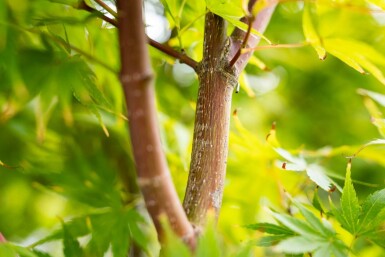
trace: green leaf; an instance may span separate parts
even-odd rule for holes
[[[321,38],[316,28],[315,23],[313,20],[313,16],[315,16],[315,10],[312,9],[316,8],[314,4],[305,2],[305,4],[303,14],[303,30],[306,41],[312,45],[312,46],[316,51],[319,57],[319,59],[324,60],[326,57],[326,52],[324,46],[323,46]]]
[[[384,222],[385,214],[385,189],[381,189],[383,190],[377,191],[366,198],[362,205],[361,213],[359,219],[359,227],[358,232],[361,233],[369,232],[370,230],[374,229]]]
[[[303,221],[294,217],[284,214],[280,214],[273,212],[272,213],[273,217],[278,221],[288,228],[297,233],[301,235],[305,235],[309,237],[318,237],[318,232],[316,231],[310,226]]]
[[[63,252],[65,257],[72,257],[76,256],[80,257],[83,256],[83,253],[79,243],[76,238],[74,238],[64,223],[62,223],[63,235]]]
[[[286,235],[275,235],[271,236],[267,236],[263,237],[257,241],[256,245],[262,247],[267,247],[275,245],[281,241],[288,238],[290,236]]]
[[[216,234],[216,232],[214,228],[214,222],[212,221],[211,220],[206,228],[206,230],[203,234],[199,239],[198,246],[196,252],[196,256],[203,256],[218,257],[222,256],[221,253],[221,248],[219,245],[218,238]]]
[[[371,46],[365,43],[349,39],[331,38],[325,38],[323,41],[326,50],[338,58],[361,73],[363,73],[363,68],[369,72],[378,80],[383,84],[385,84],[385,77],[383,73],[383,69],[385,66],[385,56],[380,52],[376,50]]]
[[[314,228],[315,231],[319,231],[324,237],[328,238],[335,235],[335,233],[331,228],[324,225],[320,219],[321,218],[316,217],[313,212],[312,212],[297,201],[294,201],[295,207],[296,205],[299,209],[301,213],[305,218],[309,225]]]
[[[340,211],[344,221],[343,225],[345,229],[346,229],[353,234],[357,233],[358,225],[358,220],[361,208],[358,202],[358,199],[354,188],[351,179],[351,161],[349,161],[346,171],[346,177],[344,187],[342,192],[341,201],[341,207]]]
[[[145,230],[142,228],[147,225],[145,220],[141,215],[141,214],[134,210],[132,210],[127,213],[127,218],[129,226],[129,230],[130,230],[133,241],[143,250],[148,253],[149,252],[148,247],[148,237],[145,233]]]
[[[297,254],[309,252],[311,252],[315,250],[320,247],[321,243],[321,242],[318,241],[313,239],[310,239],[304,236],[295,236],[284,240],[279,243],[275,248],[277,251],[286,253]]]
[[[311,256],[316,257],[323,257],[330,256],[331,254],[331,250],[329,246],[327,245],[325,246],[323,246],[315,250],[313,255]]]
[[[9,257],[17,257],[17,252],[13,249],[9,243],[0,243],[0,256]]]
[[[293,231],[292,231],[285,227],[269,223],[254,223],[256,224],[251,224],[244,226],[249,229],[256,230],[266,233],[276,235],[294,235]]]
[[[52,256],[47,253],[36,250],[33,250],[33,253],[38,257],[50,257]]]
[[[321,200],[320,200],[318,192],[318,188],[316,188],[314,192],[313,198],[312,201],[312,205],[318,210],[322,213],[324,213],[325,212],[323,207],[322,206]]]
[[[242,7],[241,1],[235,0],[224,0],[226,1],[218,0],[206,0],[206,5],[208,9],[212,12],[225,19],[232,18],[238,20],[245,15]]]
[[[244,16],[244,12],[243,10],[241,1],[235,0],[228,0],[224,1],[220,0],[206,0],[207,8],[213,13],[223,18],[236,27],[244,31],[247,31],[248,25],[240,21],[240,18]],[[252,28],[250,33],[263,39],[270,44],[272,44],[270,40],[263,35],[263,34]]]
[[[309,178],[325,191],[329,191],[333,183],[331,179],[327,176],[325,171],[324,168],[316,164],[310,164],[306,169],[306,171]]]
[[[379,104],[384,107],[385,107],[385,95],[372,91],[364,89],[358,89],[358,92],[359,94],[368,96],[374,100]]]

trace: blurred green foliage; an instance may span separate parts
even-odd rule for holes
[[[0,0],[0,231],[10,243],[0,245],[0,256],[49,256],[89,256],[126,256],[128,249],[141,248],[147,256],[157,256],[159,248],[155,233],[138,192],[122,93],[118,79],[119,62],[117,34],[114,28],[94,15],[78,8],[76,0]],[[241,92],[233,97],[234,116],[232,122],[226,185],[217,235],[210,225],[202,238],[198,252],[202,256],[281,256],[285,245],[277,248],[263,248],[255,246],[264,233],[246,229],[243,225],[279,220],[303,203],[311,204],[313,198],[318,199],[314,207],[330,208],[328,197],[338,205],[341,192],[327,192],[316,187],[317,178],[308,177],[309,171],[281,169],[294,158],[303,158],[306,163],[322,166],[322,174],[342,188],[347,157],[358,153],[353,162],[353,182],[359,200],[384,187],[384,144],[371,145],[360,151],[360,147],[376,138],[384,138],[384,79],[385,12],[382,1],[323,1],[316,2],[285,1],[278,6],[265,35],[273,44],[303,44],[301,48],[273,46],[259,49],[243,75]],[[188,173],[198,81],[192,70],[154,49],[149,48],[156,77],[157,106],[164,148],[179,196],[183,198]],[[152,26],[151,18],[163,19],[166,25],[163,29],[170,34],[169,44],[197,60],[202,58],[203,29],[206,1],[150,0],[145,2],[146,22]],[[241,1],[211,1],[206,5],[230,21],[229,33],[242,13]],[[358,240],[351,246],[357,256],[383,256],[384,252],[380,247],[363,240]],[[342,223],[330,217],[336,232],[336,241],[349,245],[352,236],[339,227]],[[169,256],[190,256],[176,238],[163,254]],[[312,47],[325,49],[327,57],[322,62]],[[311,17],[304,22],[303,10],[308,4]],[[299,202],[295,208],[285,192]],[[94,1],[85,1],[90,6],[102,10]],[[287,149],[287,154],[283,156],[273,149]],[[371,74],[361,74],[347,65],[360,71],[360,67]],[[274,121],[277,129],[269,131]],[[115,1],[104,1],[113,7]],[[274,208],[274,216],[266,207]]]

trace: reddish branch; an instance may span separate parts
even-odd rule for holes
[[[148,37],[147,36],[147,40],[149,44],[153,47],[166,54],[177,59],[182,63],[184,63],[192,68],[196,71],[198,66],[198,63],[194,60],[185,54],[177,51],[171,47],[165,44],[162,44]],[[76,7],[79,9],[84,10],[93,14],[97,17],[103,20],[116,27],[118,27],[118,23],[116,20],[106,16],[101,12],[89,6],[83,1]],[[116,16],[116,12],[115,14],[110,8],[106,9],[106,4],[99,0],[96,2],[107,11],[113,15],[114,16]]]
[[[237,57],[235,62],[230,66],[235,68],[238,75],[239,75],[246,65],[249,59],[254,51],[247,51],[243,54],[242,49],[246,48],[251,49],[256,47],[260,41],[260,37],[254,35],[249,32],[244,32],[240,29],[236,28],[233,32],[230,37],[231,41],[230,56],[233,56],[233,60],[239,51],[240,53],[238,57]],[[269,23],[278,1],[272,2],[266,7],[259,12],[253,20],[251,24],[251,28],[263,33]],[[257,0],[251,0],[248,5],[250,13]],[[250,20],[246,16],[240,20],[246,23]],[[249,35],[246,41],[244,40],[246,37],[248,33]],[[249,31],[250,25],[248,30]]]
[[[146,45],[147,41],[143,25],[142,8],[142,0],[117,0],[118,14],[118,28],[121,62],[121,73],[120,77],[126,99],[132,145],[138,176],[138,182],[141,190],[149,213],[153,220],[161,241],[163,236],[160,218],[163,214],[167,219],[175,233],[182,238],[193,248],[195,244],[195,238],[193,229],[186,216],[179,200],[170,176],[165,157],[162,149],[158,127],[153,84],[153,77],[148,50]]]

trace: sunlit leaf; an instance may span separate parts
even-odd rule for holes
[[[358,220],[360,212],[361,207],[360,207],[356,193],[351,180],[351,162],[349,161],[346,171],[346,177],[344,187],[342,192],[341,201],[341,207],[340,212],[344,220],[343,227],[353,234],[357,232],[358,226]]]
[[[326,191],[329,191],[333,183],[331,179],[327,176],[325,171],[324,168],[316,164],[310,164],[306,169],[307,174],[311,180],[317,184],[320,187]]]
[[[364,89],[358,89],[358,92],[359,94],[368,96],[374,100],[379,104],[384,107],[385,107],[385,95],[372,91]]]
[[[260,69],[264,71],[265,71],[269,70],[266,64],[254,55],[252,55],[249,60],[248,65],[254,65],[258,67]]]
[[[291,216],[284,214],[280,214],[273,212],[272,213],[273,217],[278,221],[288,228],[297,233],[301,235],[312,237],[313,236],[317,237],[318,233],[313,228],[303,221]]]
[[[347,64],[355,69],[361,73],[363,73],[363,69],[367,70],[371,74],[382,83],[385,84],[385,78],[382,69],[385,65],[385,56],[371,46],[362,42],[357,41],[349,39],[335,38],[325,38],[323,41],[326,50],[332,54],[339,58]]]
[[[242,89],[245,90],[245,91],[249,97],[255,97],[255,93],[254,92],[250,86],[246,76],[246,73],[244,72],[242,72],[239,78],[239,82]]]
[[[303,236],[295,236],[287,239],[285,239],[278,244],[275,248],[277,251],[287,253],[297,254],[301,253],[310,252],[316,250],[322,244],[318,241],[313,239],[313,240]]]
[[[323,224],[320,218],[316,217],[313,212],[312,212],[304,206],[298,202],[296,201],[294,201],[295,204],[299,209],[301,213],[308,223],[311,226],[317,231],[321,232],[322,236],[327,238],[331,237],[335,235],[335,231],[328,227]]]
[[[377,227],[379,224],[384,222],[385,216],[385,189],[380,190],[368,196],[363,203],[361,213],[359,217],[359,227],[358,231],[362,233],[369,231]]]
[[[316,28],[315,22],[314,21],[315,11],[312,10],[315,8],[315,5],[311,3],[305,3],[305,5],[303,13],[303,29],[306,40],[311,44],[316,51],[318,55],[319,59],[324,60],[326,57],[326,52],[324,47],[322,43],[322,40]]]

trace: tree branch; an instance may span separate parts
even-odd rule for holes
[[[251,16],[246,17],[246,18],[248,22],[248,28],[247,32],[246,32],[243,40],[241,45],[238,50],[234,56],[231,60],[229,64],[229,68],[232,68],[235,63],[241,55],[242,53],[242,48],[243,50],[246,46],[252,29],[252,24],[254,20],[254,18],[255,17]]]
[[[190,168],[187,187],[183,204],[190,221],[196,226],[204,225],[207,213],[212,210],[218,218],[220,210],[222,199],[226,169],[229,128],[231,108],[231,99],[234,86],[237,82],[236,79],[231,72],[226,71],[228,56],[227,24],[224,19],[208,11],[205,20],[205,26],[203,59],[198,73],[199,77],[199,87],[195,118],[194,135]]]
[[[94,0],[95,2],[109,13],[116,18],[118,17],[117,13],[105,3],[101,0]]]
[[[250,33],[245,32],[236,27],[230,37],[231,40],[230,55],[234,57],[229,61],[229,65],[235,57],[239,55],[234,63],[229,67],[234,67],[238,76],[245,67],[250,57],[253,53],[253,51],[247,51],[246,53],[242,53],[242,49],[245,48],[251,49],[256,47],[260,41],[260,37],[253,35]],[[260,11],[252,22],[251,28],[263,33],[269,23],[278,1],[274,0],[271,0],[268,6]],[[250,12],[257,0],[250,0],[248,6]],[[246,23],[249,21],[247,17],[245,17],[240,20]],[[248,33],[249,36],[245,45],[243,39],[245,39]],[[249,31],[250,25],[248,30]],[[241,52],[238,54],[236,53]]]
[[[142,12],[142,0],[117,0],[118,14],[118,28],[121,63],[121,81],[126,100],[129,122],[129,126],[134,157],[138,178],[138,184],[143,194],[147,209],[154,223],[158,233],[159,239],[162,240],[164,235],[160,220],[160,216],[164,215],[167,219],[175,233],[181,238],[185,240],[192,249],[195,245],[195,234],[192,226],[189,222],[180,202],[171,179],[166,160],[162,147],[159,133],[155,103],[152,72],[148,50],[146,46],[147,41],[144,30]]]
[[[165,44],[162,44],[152,39],[147,36],[147,40],[148,42],[151,46],[168,55],[179,60],[180,60],[181,63],[184,63],[194,69],[194,71],[197,71],[198,65],[199,63],[194,60],[185,54],[177,51],[171,47]],[[89,6],[83,1],[81,1],[77,8],[91,13],[97,15],[95,16],[103,20],[116,27],[118,27],[118,22],[114,19],[110,18],[106,16],[101,12]],[[101,2],[105,5],[106,4],[99,0],[97,3]],[[115,15],[117,15],[116,12]],[[104,8],[102,5],[101,6]]]

